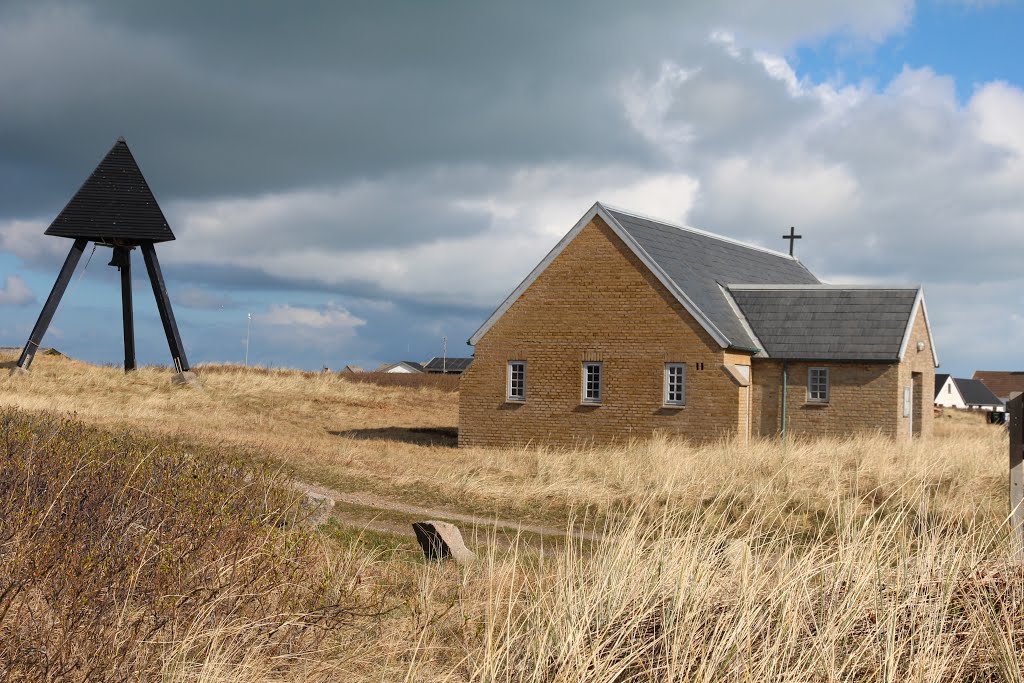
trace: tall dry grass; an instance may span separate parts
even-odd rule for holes
[[[1009,545],[1006,526],[1005,436],[999,432],[954,429],[952,434],[919,444],[903,444],[881,439],[827,440],[782,446],[761,443],[749,452],[720,450],[718,463],[696,461],[694,454],[713,454],[658,442],[634,446],[639,466],[623,465],[621,450],[598,470],[632,483],[630,499],[606,526],[604,540],[592,545],[579,540],[539,553],[522,544],[507,551],[492,545],[481,564],[456,578],[442,568],[424,578],[424,591],[457,595],[458,613],[421,633],[420,649],[445,652],[446,680],[559,682],[592,681],[1023,681],[1024,670],[1024,556]],[[408,680],[441,680],[414,665],[408,669]]]
[[[522,550],[508,554],[490,553],[486,565],[466,579],[460,601],[465,624],[460,650],[464,658],[449,670],[450,680],[568,682],[579,681],[1021,681],[1024,646],[1024,571],[1018,558],[1011,557],[999,527],[974,522],[969,514],[958,522],[933,523],[917,510],[861,518],[847,501],[837,501],[830,514],[837,533],[800,542],[778,535],[775,521],[785,510],[758,507],[733,523],[716,516],[670,512],[653,525],[631,517],[610,529],[608,540],[589,549],[572,543],[559,552],[539,559]]]

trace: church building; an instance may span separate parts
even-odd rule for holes
[[[795,257],[691,228],[671,225],[596,203],[470,338],[475,358],[460,380],[459,445],[464,446],[550,445],[567,446],[620,442],[665,432],[699,443],[722,438],[799,437],[880,433],[905,440],[931,434],[934,375],[938,363],[921,288],[823,284]]]

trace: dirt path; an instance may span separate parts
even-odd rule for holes
[[[529,534],[545,537],[563,538],[570,537],[582,540],[595,541],[600,539],[600,534],[586,531],[570,531],[564,528],[528,524],[497,518],[481,517],[434,508],[422,507],[387,499],[370,494],[357,492],[346,492],[303,481],[296,481],[296,485],[304,491],[329,498],[337,503],[407,516],[412,520],[440,520],[467,525],[481,532],[492,529]],[[351,525],[373,530],[408,536],[414,536],[410,525],[377,520],[367,522],[355,522]],[[339,516],[335,515],[342,524],[346,521]]]

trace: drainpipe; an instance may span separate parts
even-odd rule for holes
[[[780,435],[782,440],[786,440],[787,412],[788,375],[788,362],[784,359],[782,369],[782,422]]]

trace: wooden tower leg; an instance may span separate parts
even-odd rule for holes
[[[158,309],[173,360],[175,368],[179,373],[189,372],[190,369],[173,314],[170,301],[156,254],[153,242],[142,243],[141,248],[154,293]]]
[[[133,307],[131,277],[131,248],[115,247],[115,252],[119,251],[120,255],[115,255],[115,261],[122,264],[119,268],[120,272],[123,315],[124,351],[125,355],[124,369],[127,374],[136,368],[136,359],[133,317]]]
[[[12,373],[28,370],[39,347],[77,265],[86,247],[88,240],[80,238],[75,240],[63,265],[26,344]]]

